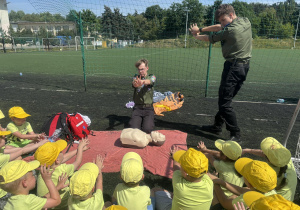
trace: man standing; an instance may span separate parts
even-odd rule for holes
[[[251,24],[248,18],[236,16],[234,9],[231,5],[225,4],[219,6],[215,13],[215,17],[220,23],[220,24],[204,27],[199,29],[195,23],[190,27],[190,31],[196,39],[213,43],[221,41],[222,53],[226,61],[225,61],[220,84],[219,91],[218,106],[219,110],[215,117],[215,121],[213,125],[207,126],[202,126],[203,130],[218,134],[222,133],[222,125],[226,123],[226,128],[230,133],[230,140],[236,141],[240,141],[240,130],[237,124],[236,115],[231,104],[233,98],[237,94],[246,78],[249,68],[249,64],[251,56],[252,46],[252,35]],[[198,35],[202,32],[217,32],[211,35]]]

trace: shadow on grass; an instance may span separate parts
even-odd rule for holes
[[[127,128],[128,126],[128,122],[129,124],[130,117],[126,116],[110,115],[108,115],[105,117],[109,119],[109,126],[104,130],[115,130],[115,127],[117,127],[121,125],[124,125],[124,128]]]

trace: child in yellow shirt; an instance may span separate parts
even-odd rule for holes
[[[4,210],[19,209],[24,209],[39,210],[43,208],[51,208],[56,206],[60,204],[61,200],[58,191],[55,186],[51,179],[52,172],[45,166],[41,166],[41,175],[43,179],[46,184],[47,189],[49,190],[50,194],[49,198],[41,198],[28,192],[36,187],[36,179],[32,171],[40,166],[39,161],[32,161],[28,163],[22,160],[15,160],[5,165],[0,171],[0,187],[4,190],[12,194],[13,194],[8,200],[8,201],[4,207]]]

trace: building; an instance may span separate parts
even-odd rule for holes
[[[0,32],[3,31],[5,33],[7,33],[9,28],[9,19],[7,6],[8,2],[7,4],[6,0],[0,0]]]
[[[41,28],[45,28],[47,31],[47,32],[52,34],[55,36],[56,36],[58,32],[63,30],[76,31],[76,24],[77,23],[68,21],[60,22],[33,22],[23,21],[19,21],[17,22],[11,22],[10,24],[12,28],[15,32],[19,29],[20,31],[29,29],[30,30],[34,33],[37,33]]]

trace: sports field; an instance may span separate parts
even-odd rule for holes
[[[185,96],[185,101],[182,108],[172,112],[166,113],[164,117],[156,117],[155,121],[156,129],[179,130],[188,133],[187,142],[188,147],[196,147],[199,141],[204,141],[208,148],[214,149],[214,141],[219,138],[227,139],[230,135],[224,128],[222,136],[212,135],[201,130],[201,126],[213,123],[214,116],[217,111],[217,92],[223,62],[219,48],[213,49],[209,85],[209,97],[205,99],[204,94],[207,66],[208,53],[207,49],[143,48],[123,48],[121,49],[104,49],[86,52],[87,69],[87,92],[84,88],[81,52],[68,51],[48,52],[14,53],[0,54],[0,86],[1,90],[0,99],[0,108],[7,117],[0,122],[4,127],[9,122],[7,111],[13,106],[21,106],[32,116],[27,119],[32,125],[34,130],[38,132],[47,117],[58,112],[79,112],[90,117],[92,122],[91,126],[92,130],[121,130],[128,125],[132,110],[124,107],[126,102],[132,100],[131,78],[136,73],[134,62],[143,56],[150,60],[150,73],[154,73],[158,79],[156,90],[163,92],[170,90],[174,92],[180,90]],[[255,49],[253,53],[250,70],[247,80],[232,105],[237,113],[238,122],[242,132],[242,148],[259,148],[261,140],[270,135],[282,142],[299,98],[300,78],[299,64],[300,50],[277,50]],[[120,182],[118,173],[104,174],[104,194],[105,200],[110,199],[116,184]],[[161,186],[171,190],[171,180],[145,172],[146,176],[144,182],[151,187],[156,186]],[[287,147],[294,156],[300,128],[300,117],[298,117],[289,139]],[[283,104],[275,103],[277,98],[284,98],[287,102]],[[298,205],[300,189],[295,198]]]
[[[122,48],[118,49],[114,48],[112,49],[102,49],[85,51],[86,70],[87,80],[87,89],[89,89],[91,77],[119,77],[119,79],[130,79],[135,73],[134,62],[140,58],[146,57],[150,62],[150,70],[158,79],[156,87],[159,89],[168,89],[175,88],[182,91],[196,93],[203,96],[205,91],[207,76],[208,52],[208,48]],[[300,82],[298,80],[300,77],[299,64],[300,50],[282,49],[254,49],[250,65],[250,69],[244,89],[244,93],[237,96],[237,99],[244,100],[274,102],[278,98],[284,98],[288,101],[299,97]],[[30,74],[72,75],[84,78],[83,77],[82,57],[80,51],[65,51],[47,52],[43,51],[27,53],[10,53],[1,55],[1,72],[32,73]],[[223,63],[223,59],[219,48],[212,48],[210,68],[208,76],[208,97],[216,97]]]

